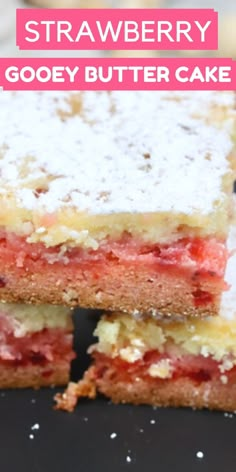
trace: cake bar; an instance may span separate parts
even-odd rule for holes
[[[223,296],[220,316],[202,320],[194,318],[186,321],[158,321],[154,319],[135,318],[122,314],[105,315],[99,322],[95,334],[98,338],[98,343],[90,348],[93,359],[93,365],[86,373],[83,380],[77,384],[71,383],[65,394],[56,396],[59,408],[71,410],[75,407],[77,397],[84,396],[95,398],[97,390],[110,398],[116,403],[148,404],[158,406],[169,406],[216,409],[230,411],[236,411],[236,250],[227,267],[227,279],[232,288]],[[236,227],[231,236],[230,246],[236,248]]]
[[[234,139],[235,135],[235,97],[233,92],[90,92],[78,93],[30,92],[0,92],[1,177],[0,184],[0,299],[6,302],[46,303],[126,312],[165,316],[214,315],[218,313],[222,291],[226,288],[224,275],[228,254],[225,242],[231,216],[232,185],[235,175]]]
[[[73,339],[72,332],[72,321],[69,309],[63,307],[43,305],[38,307],[29,305],[6,304],[0,303],[0,388],[13,388],[32,387],[37,388],[42,386],[65,385],[68,383],[70,372],[70,365],[71,361],[74,357],[72,346]]]

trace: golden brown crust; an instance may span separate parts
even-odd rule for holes
[[[66,361],[61,361],[52,364],[54,365],[38,366],[40,365],[13,366],[9,366],[0,364],[0,389],[9,388],[26,388],[30,387],[37,388],[56,385],[58,386],[67,384],[69,380],[70,368],[70,363]]]
[[[133,383],[119,381],[119,376],[116,371],[112,368],[106,370],[102,377],[96,380],[96,385],[97,391],[110,398],[115,403],[149,404],[154,406],[175,407],[189,407],[199,409],[206,408],[215,410],[236,411],[236,374],[230,377],[230,385],[222,383],[220,379],[215,379],[200,383],[195,382],[188,378],[180,378],[176,380],[159,380],[147,381],[139,378]],[[92,370],[90,376],[95,376]]]
[[[104,268],[97,267],[97,271],[84,270],[77,266],[76,271],[67,266],[50,265],[43,270],[39,270],[36,262],[32,261],[30,270],[16,267],[13,261],[8,267],[1,260],[1,253],[0,260],[1,276],[6,282],[5,286],[0,287],[0,300],[7,302],[17,303],[21,302],[38,304],[43,303],[56,305],[79,306],[86,308],[99,309],[110,311],[119,311],[133,314],[138,312],[151,315],[172,316],[212,316],[218,314],[220,302],[220,289],[209,279],[202,282],[186,279],[176,272],[171,275],[170,270],[160,273],[152,268],[138,270],[135,264],[130,263],[128,269],[125,265],[117,264],[109,264]],[[199,290],[213,294],[214,302],[195,307],[193,293]]]

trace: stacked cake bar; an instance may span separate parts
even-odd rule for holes
[[[226,288],[224,275],[228,254],[226,243],[232,208],[232,187],[235,174],[232,136],[235,131],[234,93],[194,93],[129,92],[66,94],[19,92],[14,94],[2,92],[0,100],[1,169],[0,210],[1,231],[0,244],[0,298],[7,302],[45,303],[103,309],[138,314],[167,316],[218,315],[222,291]]]
[[[98,342],[89,349],[93,359],[93,364],[86,373],[83,380],[76,384],[71,383],[65,394],[57,396],[58,406],[63,409],[73,410],[78,398],[85,396],[95,398],[97,390],[110,398],[115,403],[131,403],[138,404],[142,403],[160,406],[189,406],[195,408],[206,408],[236,411],[236,250],[236,226],[229,237],[229,249],[235,248],[227,268],[227,280],[231,287],[223,296],[219,316],[204,319],[196,318],[190,318],[186,321],[149,319],[140,316],[135,318],[119,313],[108,314],[103,316],[96,329],[95,334],[98,338]]]
[[[232,188],[236,170],[234,149],[235,127],[235,93],[225,92],[104,92],[66,93],[8,92],[0,94],[1,177],[0,196],[0,218],[1,226],[0,249],[0,300],[8,304],[30,303],[40,305],[39,310],[46,304],[72,307],[78,305],[87,308],[99,308],[111,313],[99,323],[98,334],[106,326],[130,325],[132,330],[141,329],[144,339],[146,330],[155,330],[156,323],[180,319],[180,327],[189,319],[219,315],[222,293],[230,287],[224,276],[230,254],[227,239],[233,214]],[[107,387],[98,387],[104,380],[96,372],[107,362],[112,370],[114,366],[113,350],[109,351],[109,338],[105,336],[93,351],[95,366],[85,376],[85,380],[77,387],[77,392],[94,396],[96,387],[118,401],[136,401],[132,396],[128,397],[125,389],[115,398],[107,383]],[[121,349],[132,357],[131,341],[127,335]],[[169,364],[168,356],[149,362],[149,368],[163,360],[163,368]],[[58,353],[67,360],[72,357],[71,345],[67,356],[61,348]],[[114,339],[114,352],[119,352],[119,334]],[[149,403],[158,403],[154,396],[149,396]],[[140,393],[139,402],[148,401]],[[154,343],[154,354],[158,352],[158,345]],[[58,344],[52,339],[52,350]],[[107,344],[107,353],[101,346]],[[62,401],[69,399],[66,393]]]
[[[149,94],[135,96],[123,98],[115,93],[111,98],[116,102],[110,120],[114,120],[114,115],[121,115],[117,133],[128,167],[130,183],[126,180],[120,196],[119,206],[129,197],[134,214],[129,215],[129,229],[125,230],[122,241],[110,242],[110,249],[113,255],[113,268],[110,274],[114,284],[113,297],[119,294],[120,311],[105,314],[95,332],[99,342],[90,348],[94,363],[78,384],[71,383],[65,393],[56,397],[58,408],[73,410],[78,398],[85,396],[95,398],[97,390],[117,402],[147,403],[154,405],[170,405],[214,408],[236,410],[235,355],[236,327],[235,322],[236,282],[235,278],[236,258],[233,254],[236,242],[233,229],[227,242],[229,227],[233,220],[232,185],[235,174],[235,160],[233,140],[235,128],[234,96],[225,94],[197,94],[193,96],[187,94],[153,95],[151,104]],[[139,154],[140,142],[144,145],[142,153],[149,166],[145,168],[144,187],[131,165]],[[139,206],[145,214],[144,205],[148,206],[145,230],[137,218]],[[116,285],[115,276],[124,263],[123,279]],[[122,133],[123,122],[130,130],[128,140]],[[222,148],[224,135],[229,145],[228,150]],[[110,186],[107,202],[111,203],[112,191]],[[132,276],[136,279],[131,288],[129,284]],[[127,291],[133,302],[127,303]],[[139,112],[142,116],[142,126],[139,122]],[[228,261],[227,278],[224,272]],[[221,140],[217,144],[212,135]],[[157,109],[162,117],[157,119]],[[146,199],[142,200],[141,188]],[[99,284],[103,275],[101,271]]]

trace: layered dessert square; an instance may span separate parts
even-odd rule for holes
[[[228,287],[223,278],[228,255],[226,241],[231,213],[232,186],[235,175],[234,143],[236,116],[233,92],[128,92],[40,93],[28,92],[0,93],[1,173],[0,182],[0,299],[9,302],[22,302],[79,305],[83,307],[164,316],[214,315],[218,313],[222,291]]]
[[[70,364],[74,356],[72,345],[73,341],[73,336],[72,332],[73,328],[70,310],[62,307],[44,305],[40,306],[8,304],[0,303],[0,388],[13,388],[32,387],[37,388],[43,386],[62,385],[66,385],[69,379],[70,371]]]
[[[95,397],[97,391],[111,398],[114,403],[123,403],[146,404],[161,406],[179,406],[197,408],[205,408],[232,411],[236,411],[236,249],[229,262],[227,270],[227,279],[232,288],[223,297],[220,316],[203,319],[190,319],[186,321],[160,321],[142,318],[136,318],[122,314],[112,314],[104,316],[98,324],[95,334],[98,338],[98,342],[90,348],[93,359],[93,365],[86,373],[83,380],[77,384],[70,384],[65,394],[57,397],[59,407],[71,410],[75,405],[77,397],[86,396]],[[236,230],[230,242],[236,248]]]

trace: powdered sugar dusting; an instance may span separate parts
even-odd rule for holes
[[[64,207],[70,207],[93,214],[108,214],[120,212],[173,212],[186,214],[199,213],[208,214],[213,211],[215,203],[223,198],[221,186],[222,175],[228,170],[227,156],[233,147],[228,128],[230,120],[225,122],[225,129],[220,131],[206,124],[205,119],[214,104],[233,108],[233,94],[221,92],[170,93],[162,92],[119,92],[105,93],[87,92],[82,94],[22,92],[2,92],[0,96],[1,174],[0,194],[5,195],[14,188],[18,206],[32,210],[52,212]],[[200,113],[202,119],[192,116]],[[74,106],[69,104],[74,96]]]
[[[201,451],[197,451],[196,456],[198,459],[203,459],[204,457],[204,453]]]

